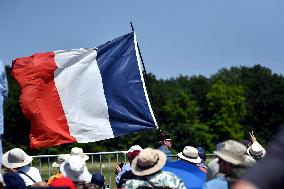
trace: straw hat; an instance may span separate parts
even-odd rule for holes
[[[74,155],[78,155],[82,157],[84,160],[85,161],[89,159],[89,156],[88,156],[83,153],[83,149],[78,147],[74,147],[71,149],[70,156]]]
[[[229,140],[224,142],[223,141],[222,145],[218,151],[214,151],[214,154],[218,156],[220,158],[226,161],[235,165],[239,165],[243,163],[245,160],[246,147],[242,144],[236,141],[232,140]]]
[[[69,158],[70,155],[68,154],[59,154],[61,155],[57,156],[57,160],[56,161],[52,163],[52,167],[56,168],[60,167],[60,166],[65,160]]]
[[[264,155],[265,157],[266,151],[256,140],[247,150],[247,153],[253,157],[253,158],[258,159],[263,157]]]
[[[198,155],[198,150],[195,148],[191,146],[186,146],[183,150],[183,151],[177,154],[178,157],[182,159],[196,164],[201,162],[201,158]]]
[[[143,176],[152,174],[158,172],[165,164],[167,159],[165,154],[159,150],[157,150],[150,148],[146,148],[140,152],[138,156],[136,156],[132,162],[131,168],[132,166],[132,171],[135,175],[139,176]]]
[[[76,182],[81,181],[90,182],[91,180],[92,175],[89,172],[85,164],[85,161],[81,156],[77,155],[71,155],[65,162],[61,164],[60,168],[60,172],[65,176],[71,179]]]
[[[2,158],[2,164],[7,168],[17,168],[22,167],[31,163],[33,159],[33,158],[26,154],[22,149],[18,148],[14,148],[4,154]]]

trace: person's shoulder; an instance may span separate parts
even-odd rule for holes
[[[167,155],[171,155],[171,152],[166,145],[163,145],[161,146],[157,149],[163,152]]]
[[[228,188],[228,184],[224,177],[217,177],[205,183],[204,188],[205,189],[211,189],[215,188],[224,189]]]
[[[135,179],[130,179],[132,180],[127,180],[125,184],[124,183],[123,188],[128,189],[132,189],[144,186],[149,186],[147,182],[143,180]]]
[[[173,173],[168,171],[160,171],[159,173],[155,175],[155,177],[163,180],[181,180],[180,178]]]
[[[183,181],[177,176],[174,173],[166,171],[162,171],[154,175],[153,176],[153,177],[148,180],[156,182],[157,181],[159,182],[159,186],[163,186],[171,188],[175,188],[184,189],[186,188]]]
[[[165,149],[165,145],[162,145],[160,146],[156,149],[161,150]]]
[[[38,172],[39,172],[39,169],[35,167],[29,167],[29,171]]]

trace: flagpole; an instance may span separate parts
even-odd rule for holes
[[[153,97],[151,87],[150,87],[148,79],[147,74],[144,63],[142,55],[140,49],[138,41],[137,40],[137,44],[139,56],[140,57],[143,68],[143,73],[145,77],[145,82],[148,88],[149,88],[149,92],[151,103],[153,107],[154,110],[152,111],[156,112],[156,109],[154,105]],[[130,22],[131,27],[132,31],[133,32],[134,32],[134,28],[132,22]],[[159,129],[158,119],[157,118],[156,120],[158,128]],[[158,116],[156,117],[158,118]]]

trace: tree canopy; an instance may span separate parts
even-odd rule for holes
[[[202,76],[179,76],[175,78],[165,79],[158,79],[152,74],[147,75],[150,85],[148,88],[152,95],[152,105],[158,123],[161,130],[171,134],[173,141],[173,149],[177,152],[182,150],[184,146],[188,145],[204,147],[207,152],[212,152],[218,142],[231,138],[237,140],[248,139],[248,131],[254,130],[258,139],[264,145],[268,142],[271,137],[277,130],[279,125],[284,122],[284,77],[281,75],[273,74],[270,69],[260,65],[256,65],[252,67],[235,67],[220,70],[209,78]],[[19,147],[30,152],[31,155],[40,154],[53,154],[65,152],[68,153],[71,147],[76,146],[83,147],[85,152],[91,152],[115,150],[127,150],[132,144],[138,144],[144,147],[150,146],[154,148],[157,144],[157,131],[153,130],[130,134],[129,135],[98,142],[85,144],[67,144],[46,149],[29,151],[29,138],[30,122],[23,116],[19,103],[20,91],[16,81],[9,74],[11,69],[6,66],[9,88],[9,98],[5,104],[4,113],[5,132],[3,142],[4,151],[8,150],[14,147]]]

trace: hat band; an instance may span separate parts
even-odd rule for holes
[[[145,166],[139,165],[137,162],[137,167],[140,169],[145,170],[155,166],[158,162],[159,161],[159,157],[158,157],[156,162],[153,164]]]
[[[182,155],[186,157],[186,158],[193,159],[197,159],[198,157],[199,156],[195,157],[187,155],[182,152]]]
[[[261,158],[263,154],[263,151],[262,153],[258,155],[254,154],[252,154],[251,149],[249,151],[250,155],[254,158]]]

